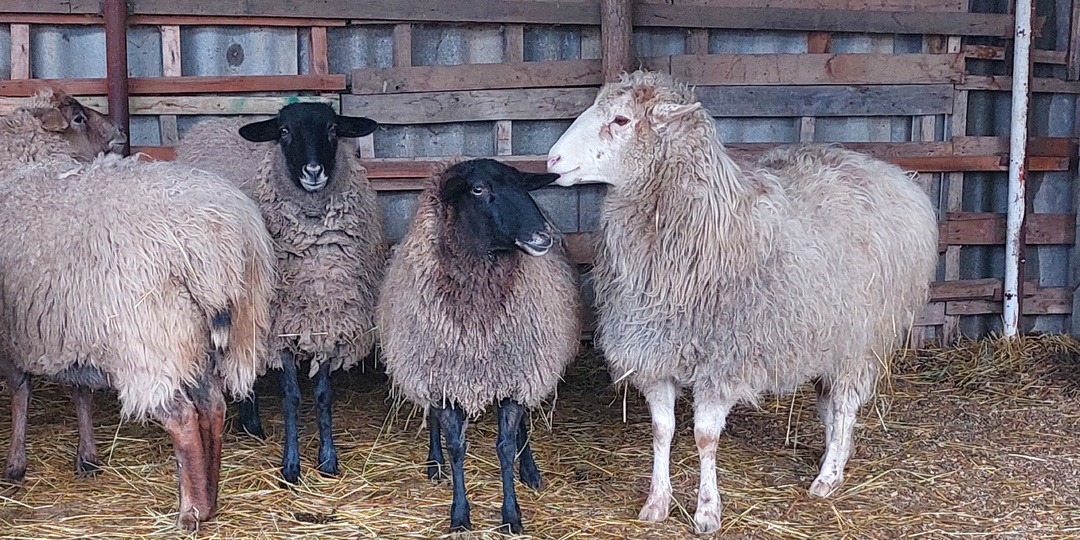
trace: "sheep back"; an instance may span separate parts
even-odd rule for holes
[[[253,121],[252,117],[221,117],[201,121],[190,127],[176,146],[176,160],[207,171],[212,171],[233,182],[250,195],[252,190],[250,185],[267,153],[273,149],[274,145],[250,142],[238,135],[238,131],[242,126]]]
[[[417,214],[404,241],[395,249],[379,298],[378,317],[382,358],[396,391],[414,403],[425,405],[457,403],[471,416],[479,415],[491,402],[510,397],[527,407],[535,407],[555,390],[565,367],[577,353],[580,336],[580,311],[576,272],[558,244],[545,256],[534,257],[519,253],[495,259],[482,268],[441,257],[439,248],[440,206],[434,185],[421,194]]]
[[[0,182],[0,302],[4,339],[0,346],[3,359],[34,375],[61,376],[75,366],[97,368],[118,392],[126,417],[141,417],[169,406],[177,396],[206,372],[212,349],[227,349],[215,366],[231,395],[245,396],[262,370],[271,293],[275,285],[271,242],[255,205],[238,190],[214,175],[169,162],[144,163],[112,156],[85,166],[69,159],[21,167]],[[212,337],[214,316],[228,309],[232,316],[231,344]]]

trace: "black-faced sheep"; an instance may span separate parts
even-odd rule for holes
[[[654,466],[650,494],[639,517],[658,522],[668,515],[671,492],[668,467],[670,443],[675,428],[674,403],[682,387],[693,391],[695,436],[702,466],[695,526],[702,534],[719,529],[721,512],[715,469],[716,444],[732,405],[755,401],[762,392],[788,392],[807,381],[817,380],[819,414],[825,426],[826,449],[821,470],[810,489],[812,496],[827,496],[842,485],[844,465],[852,452],[856,410],[870,395],[889,355],[926,301],[937,258],[937,223],[928,196],[899,168],[864,155],[835,148],[786,148],[769,153],[750,169],[738,167],[717,138],[713,120],[688,88],[661,74],[637,72],[604,86],[596,99],[549,151],[548,170],[560,174],[559,185],[598,181],[609,184],[601,215],[595,281],[599,315],[597,340],[616,380],[625,378],[643,392],[651,408],[654,436]]]
[[[463,472],[466,415],[476,416],[492,403],[499,403],[497,452],[501,466],[504,495],[501,520],[514,533],[522,532],[521,515],[514,488],[514,460],[520,451],[521,481],[537,489],[541,480],[528,444],[526,408],[534,407],[554,391],[564,368],[576,354],[580,336],[580,318],[576,271],[552,236],[548,223],[527,192],[549,184],[557,175],[527,174],[493,160],[474,160],[454,165],[432,179],[420,198],[418,210],[405,239],[395,251],[379,297],[378,322],[383,359],[395,388],[410,401],[429,408],[430,449],[428,477],[437,478],[444,460],[438,434],[442,431],[450,454],[453,489],[451,530],[471,529]]]
[[[85,107],[76,100],[59,91],[45,89],[38,92],[19,108],[0,119],[0,176],[22,165],[45,161],[56,155],[71,157],[82,162],[89,162],[100,154],[120,151],[126,138],[116,125],[101,113]],[[79,439],[75,462],[76,474],[95,474],[100,468],[91,417],[92,389],[75,383],[71,389],[77,415]],[[27,410],[13,408],[13,425],[25,425]],[[24,441],[16,440],[12,446],[16,456],[25,455]],[[7,476],[15,475],[18,470],[11,470]],[[24,379],[29,389],[29,375]]]
[[[287,104],[275,118],[245,125],[235,119],[218,119],[195,125],[185,136],[177,150],[177,159],[220,174],[236,183],[257,202],[276,245],[280,285],[272,309],[272,336],[279,357],[271,361],[282,369],[283,410],[286,429],[282,462],[282,476],[292,484],[299,480],[298,413],[300,398],[296,362],[310,360],[310,376],[314,378],[320,443],[318,470],[331,475],[338,475],[337,455],[332,436],[330,372],[350,368],[370,354],[375,344],[374,313],[376,294],[383,275],[386,260],[382,218],[376,195],[356,157],[354,145],[338,143],[342,137],[359,137],[371,133],[378,125],[369,119],[338,116],[328,104]],[[255,396],[241,403],[241,424],[253,435],[263,436]]]
[[[256,206],[236,188],[215,175],[175,163],[142,163],[135,158],[103,157],[88,165],[56,155],[50,161],[22,166],[0,177],[0,354],[0,368],[13,388],[13,410],[25,410],[30,392],[26,374],[39,375],[58,382],[116,389],[125,418],[156,418],[173,439],[180,486],[179,525],[190,530],[216,514],[226,391],[239,398],[249,393],[263,366],[270,302],[275,285],[272,243]],[[25,472],[25,422],[15,426],[6,477],[19,481]]]

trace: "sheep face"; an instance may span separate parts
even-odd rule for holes
[[[552,247],[553,239],[547,221],[528,192],[549,184],[559,175],[523,173],[514,168],[490,159],[478,159],[457,164],[447,170],[439,195],[440,202],[448,209],[449,226],[456,243],[465,245],[475,252],[488,254],[519,249],[530,255],[542,256]]]
[[[284,106],[275,118],[246,125],[240,128],[239,133],[245,139],[254,142],[276,141],[280,146],[287,169],[294,184],[306,192],[316,192],[326,187],[334,177],[339,140],[343,137],[361,137],[373,133],[378,123],[366,118],[341,116],[336,114],[330,106],[322,103],[295,103]]]
[[[55,92],[49,97],[47,106],[30,108],[29,111],[41,124],[42,129],[58,134],[71,144],[73,151],[72,156],[81,161],[92,161],[98,154],[120,153],[127,138],[122,132],[108,117],[94,110],[85,107],[73,98],[61,92]]]
[[[701,109],[701,104],[684,95],[666,91],[656,81],[632,82],[634,78],[648,78],[651,74],[642,75],[640,71],[617,83],[611,83],[602,88],[593,105],[579,116],[549,151],[547,163],[548,172],[560,174],[557,185],[566,186],[589,182],[601,182],[620,187],[630,176],[623,171],[646,171],[651,169],[662,154],[662,140],[676,135],[671,132],[686,114]]]

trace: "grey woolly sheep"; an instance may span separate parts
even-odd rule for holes
[[[46,88],[35,94],[19,108],[0,118],[0,177],[22,165],[50,160],[58,156],[73,158],[87,163],[100,154],[120,151],[126,139],[117,126],[104,115],[84,106],[62,92]],[[92,427],[91,409],[92,403],[92,389],[75,383],[71,389],[78,420],[79,441],[75,461],[76,474],[94,475],[100,468]],[[13,409],[13,425],[25,424],[26,409]]]
[[[180,484],[179,526],[190,530],[216,514],[225,405],[223,391],[238,397],[248,394],[263,366],[270,302],[275,285],[272,244],[255,204],[221,178],[174,162],[141,163],[137,159],[108,156],[86,165],[69,158],[23,166],[0,178],[0,332],[0,369],[12,385],[12,410],[25,410],[29,396],[26,374],[39,375],[58,382],[116,389],[125,418],[156,418],[173,438]],[[14,426],[12,446],[5,477],[20,481],[26,468],[24,423]]]
[[[599,314],[597,343],[606,356],[613,379],[626,379],[644,393],[651,408],[654,436],[654,466],[650,493],[639,517],[656,522],[667,517],[671,495],[668,467],[670,443],[675,428],[674,403],[682,387],[693,391],[695,435],[702,465],[695,525],[700,533],[719,529],[721,509],[716,483],[715,453],[729,411],[737,402],[754,402],[762,392],[788,393],[806,381],[816,380],[819,413],[825,426],[826,449],[821,470],[810,489],[811,496],[827,496],[842,485],[844,465],[852,452],[856,410],[871,394],[885,361],[926,301],[937,260],[937,222],[928,197],[900,168],[861,154],[834,148],[783,148],[767,154],[749,169],[735,164],[717,138],[714,121],[689,89],[662,74],[637,72],[604,86],[596,99],[550,150],[547,170],[561,174],[559,185],[599,180],[609,185],[602,209],[594,279]]]
[[[296,371],[299,360],[310,360],[310,375],[314,378],[320,437],[319,471],[332,475],[338,475],[337,455],[332,436],[330,372],[350,368],[370,354],[375,345],[374,310],[377,289],[382,280],[386,260],[382,216],[375,193],[357,159],[354,145],[339,143],[341,137],[366,136],[378,126],[373,120],[338,116],[328,104],[298,103],[284,106],[275,118],[245,125],[234,119],[213,120],[193,126],[178,146],[176,159],[218,173],[234,182],[257,202],[275,243],[281,282],[272,309],[273,348],[281,354],[270,362],[282,370],[283,410],[286,428],[281,475],[292,484],[299,481],[298,412],[300,397]],[[264,437],[254,395],[240,404],[241,425],[251,434]]]
[[[580,314],[576,272],[559,245],[554,243],[548,224],[527,191],[549,184],[557,175],[527,174],[493,160],[473,160],[451,166],[428,183],[407,236],[395,251],[379,297],[378,322],[383,359],[395,389],[412,402],[429,408],[430,449],[428,474],[431,479],[439,478],[444,461],[438,433],[443,431],[450,455],[453,487],[451,530],[471,529],[469,506],[464,491],[465,415],[476,416],[492,403],[499,403],[497,448],[504,487],[502,521],[514,534],[522,532],[521,515],[514,490],[514,460],[520,451],[521,481],[537,489],[541,480],[528,443],[525,408],[535,407],[555,390],[565,366],[576,356],[580,335]]]

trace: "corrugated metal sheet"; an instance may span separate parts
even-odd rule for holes
[[[393,27],[389,25],[365,25],[363,26],[335,27],[327,29],[329,71],[333,73],[344,74],[351,85],[351,70],[357,69],[393,66]]]
[[[498,25],[457,25],[435,24],[414,24],[412,28],[412,64],[417,66],[498,63],[503,61],[504,41],[503,27]]]
[[[32,25],[31,30],[31,74],[36,78],[100,78],[106,76],[105,44],[103,28],[99,27],[68,25],[59,26],[41,25]]]
[[[190,27],[181,27],[181,52],[183,60],[182,75],[211,76],[234,75],[283,75],[298,74],[298,30],[291,28],[267,27]]]
[[[10,61],[11,57],[10,52],[11,48],[10,31],[9,25],[0,25],[0,51],[8,51],[8,54],[0,54],[0,79],[10,79],[10,70],[11,66]]]

